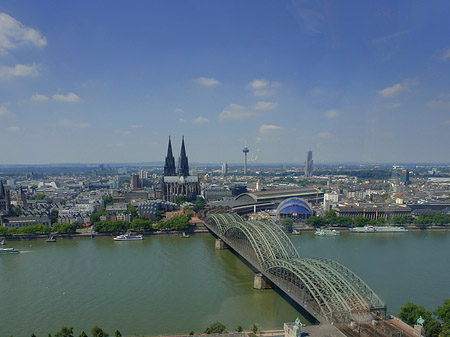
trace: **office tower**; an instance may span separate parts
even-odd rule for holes
[[[312,151],[308,151],[307,153],[307,157],[305,165],[305,175],[306,177],[310,177],[312,176],[313,168]]]
[[[222,165],[222,175],[227,175],[228,173],[228,167],[227,162],[224,162]]]

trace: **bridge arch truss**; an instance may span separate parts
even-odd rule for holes
[[[367,284],[353,272],[336,261],[322,258],[301,258],[291,241],[283,231],[275,224],[269,221],[245,221],[239,216],[235,214],[212,214],[207,217],[206,224],[212,231],[246,259],[264,275],[320,321],[325,321],[337,323],[345,323],[352,320],[361,321],[368,321],[376,317],[381,317],[386,314],[386,306]]]

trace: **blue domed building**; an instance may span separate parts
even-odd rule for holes
[[[290,217],[288,218],[301,219],[308,219],[312,214],[312,209],[310,204],[303,199],[299,198],[289,198],[280,203],[276,211],[277,217],[280,219]]]

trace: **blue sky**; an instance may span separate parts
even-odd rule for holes
[[[195,162],[241,162],[245,138],[250,150],[249,158],[258,163],[302,163],[310,148],[316,162],[450,162],[450,1],[210,1],[3,1],[0,8],[0,163],[141,162],[162,161],[165,155],[168,136],[172,135],[175,155],[180,151],[181,135],[185,135],[188,157]]]

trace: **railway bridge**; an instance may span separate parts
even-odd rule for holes
[[[333,260],[321,258],[302,258],[287,235],[274,223],[269,221],[244,221],[238,214],[227,214],[212,214],[207,217],[205,223],[208,229],[221,240],[220,244],[225,244],[232,249],[244,259],[257,271],[262,275],[263,280],[276,286],[318,321],[332,323],[367,322],[377,318],[386,318],[386,306],[367,284],[348,268]]]

